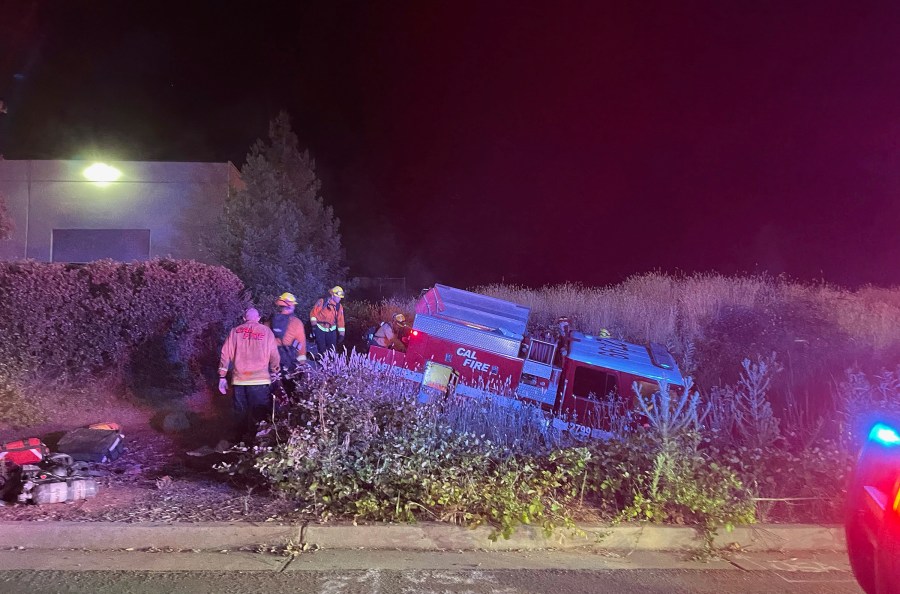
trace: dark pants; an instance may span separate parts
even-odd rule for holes
[[[237,440],[248,440],[255,436],[258,423],[270,417],[272,409],[271,385],[267,384],[262,385],[233,385],[233,416]]]
[[[323,355],[328,351],[336,351],[338,333],[336,330],[330,331],[323,331],[317,325],[313,329],[315,340],[319,354]]]
[[[291,372],[297,365],[297,350],[292,347],[286,346],[278,346],[281,368],[283,372]]]

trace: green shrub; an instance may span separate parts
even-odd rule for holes
[[[306,510],[324,519],[335,516],[372,520],[399,521],[430,519],[474,526],[487,523],[496,529],[495,536],[508,537],[518,524],[535,524],[548,531],[558,524],[571,525],[571,502],[579,495],[589,454],[585,448],[527,451],[529,444],[539,442],[501,438],[497,443],[481,435],[456,429],[454,423],[471,415],[456,413],[455,408],[482,404],[466,400],[427,406],[417,405],[409,384],[375,370],[357,355],[348,364],[335,360],[303,384],[268,435],[270,441],[252,452],[243,460],[224,469],[230,472],[256,472],[277,491],[300,502]]]
[[[414,387],[354,356],[347,362],[336,358],[301,385],[267,432],[263,443],[224,471],[256,474],[278,492],[299,502],[304,509],[324,519],[336,517],[392,521],[436,520],[468,525],[490,524],[497,535],[508,536],[518,524],[535,524],[549,531],[555,526],[570,524],[577,513],[622,520],[633,519],[701,525],[710,537],[717,527],[754,521],[753,501],[735,471],[712,455],[718,452],[700,450],[701,407],[695,392],[687,391],[680,402],[663,404],[660,394],[650,410],[651,422],[645,427],[622,423],[623,434],[617,438],[574,445],[549,428],[545,419],[528,407],[501,406],[502,399],[454,399],[440,405],[417,405]]]
[[[812,445],[806,446],[784,441],[776,445],[761,447],[742,445],[715,445],[705,442],[701,448],[704,455],[719,462],[738,477],[749,495],[757,501],[757,513],[760,519],[786,521],[841,521],[846,487],[855,456],[833,440],[821,440]]]
[[[638,433],[625,440],[616,439],[592,445],[587,469],[589,501],[602,515],[620,521],[638,520],[654,522],[696,525],[702,528],[710,539],[718,528],[755,522],[755,507],[751,495],[744,486],[737,473],[708,453],[694,449],[692,445],[669,443],[665,449],[660,449],[657,441]]]
[[[757,502],[758,515],[765,519],[836,521],[840,519],[847,480],[857,450],[833,428],[838,419],[810,421],[808,416],[796,415],[788,425],[775,415],[768,400],[773,378],[781,369],[773,357],[757,359],[755,363],[745,358],[737,385],[719,387],[710,392],[709,409],[699,448],[703,454],[732,470]],[[873,403],[865,396],[867,380],[858,374],[852,374],[856,393],[859,397],[858,406],[867,407]],[[851,402],[852,398],[840,397],[840,401]]]
[[[259,452],[254,467],[282,493],[304,504],[307,510],[323,518],[334,516],[373,520],[406,521],[429,519],[471,526],[489,524],[497,528],[497,534],[508,538],[515,526],[521,524],[536,524],[550,531],[556,524],[567,521],[569,512],[563,504],[575,497],[585,461],[585,451],[570,449],[539,456],[510,455],[503,449],[475,435],[455,432],[449,428],[410,422],[411,427],[380,433],[377,438],[366,443],[343,440],[336,435],[310,442],[311,435],[296,430],[286,442]]]
[[[719,411],[713,413],[714,402],[703,402],[688,378],[687,387],[679,393],[670,390],[667,384],[661,383],[657,392],[643,397],[635,385],[638,408],[630,413],[626,411],[612,421],[615,432],[608,440],[591,444],[591,454],[587,467],[587,489],[591,494],[591,502],[604,515],[620,520],[636,520],[697,525],[705,531],[707,549],[711,548],[716,529],[755,521],[754,503],[740,476],[719,458],[719,452],[701,448],[710,431],[707,419],[719,419],[726,415]],[[758,396],[764,402],[764,391]]]
[[[655,451],[657,447],[645,432],[635,432],[626,437],[588,443],[590,457],[587,463],[587,490],[590,494],[589,503],[595,507],[602,517],[613,518],[619,517],[624,510],[643,497],[653,468]]]
[[[108,373],[137,387],[159,384],[182,390],[203,368],[215,368],[211,346],[221,340],[227,327],[234,323],[245,305],[240,281],[226,269],[191,261],[155,260],[128,264],[105,260],[83,265],[71,265],[28,261],[0,263],[0,331],[5,336],[0,345],[0,363],[17,375],[26,375],[34,379],[85,380],[100,373]]]
[[[643,477],[644,483],[632,502],[622,510],[621,517],[625,519],[644,519],[681,524],[697,524],[705,530],[707,547],[712,547],[712,539],[717,529],[723,525],[728,531],[735,525],[755,522],[755,505],[736,473],[700,452],[688,448],[670,448],[657,454],[650,472]]]

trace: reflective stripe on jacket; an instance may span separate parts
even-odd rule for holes
[[[313,326],[317,326],[324,331],[332,331],[336,329],[343,334],[345,331],[345,325],[343,308],[341,304],[335,305],[331,299],[319,299],[313,307],[310,313],[310,320]]]

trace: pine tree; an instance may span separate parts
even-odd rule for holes
[[[296,295],[300,309],[311,306],[326,290],[346,277],[338,220],[319,194],[321,183],[315,172],[315,163],[307,151],[299,150],[298,140],[291,128],[289,116],[282,111],[270,124],[268,142],[259,139],[251,148],[241,172],[244,187],[230,191],[215,235],[206,242],[221,264],[231,269],[245,284],[260,307],[267,308],[278,294],[288,290]]]

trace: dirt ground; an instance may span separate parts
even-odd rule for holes
[[[49,403],[53,410],[66,411],[55,415],[55,419],[38,426],[26,428],[0,427],[0,442],[29,437],[40,437],[51,449],[65,431],[99,422],[114,421],[120,424],[126,437],[126,451],[113,463],[92,465],[94,469],[105,472],[105,476],[97,478],[100,488],[95,498],[69,504],[34,505],[0,502],[0,521],[25,520],[41,521],[56,520],[78,521],[159,522],[240,521],[260,522],[296,520],[301,518],[291,503],[244,485],[211,467],[225,458],[220,454],[195,458],[185,453],[199,447],[215,445],[222,436],[229,400],[217,394],[200,393],[174,405],[153,406],[111,396],[94,398],[87,406],[74,406],[61,395],[58,403]],[[191,421],[191,429],[178,433],[164,433],[160,426],[162,417],[173,410],[184,411]]]

